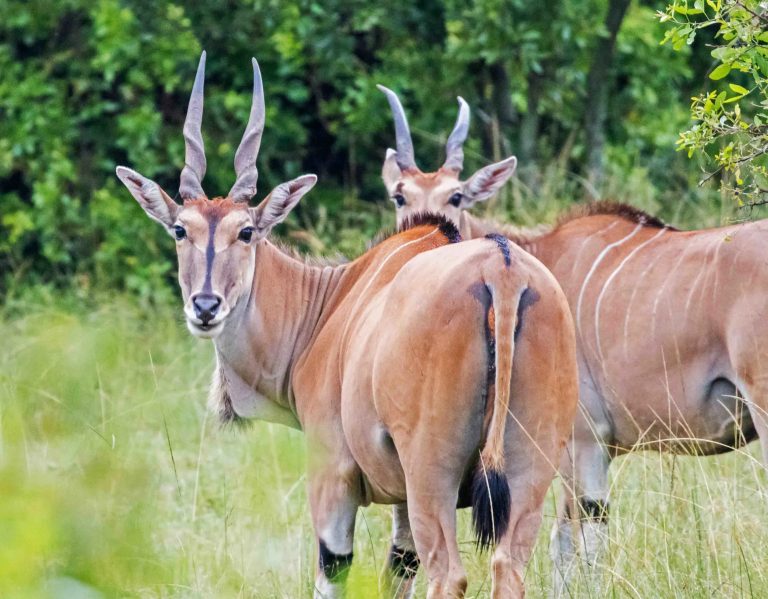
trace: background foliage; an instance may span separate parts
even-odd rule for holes
[[[172,244],[145,218],[113,175],[116,163],[129,165],[175,192],[183,159],[181,127],[199,50],[209,51],[204,132],[210,168],[204,184],[211,195],[228,190],[233,178],[232,158],[247,117],[251,79],[249,56],[259,58],[266,84],[268,125],[259,161],[262,195],[276,183],[306,171],[320,174],[320,183],[284,230],[311,251],[354,253],[391,216],[378,176],[385,148],[393,143],[389,111],[374,83],[381,82],[399,91],[410,116],[420,164],[429,169],[442,161],[442,144],[455,118],[457,93],[473,106],[473,124],[467,152],[467,170],[515,152],[521,159],[517,201],[503,205],[517,219],[553,185],[562,192],[561,202],[612,195],[674,215],[682,200],[704,201],[694,192],[698,167],[674,150],[674,141],[688,123],[687,98],[701,91],[712,62],[703,33],[677,51],[659,43],[665,30],[655,17],[655,3],[633,2],[621,19],[611,62],[600,43],[611,42],[606,19],[627,0],[573,0],[539,4],[518,0],[429,0],[391,5],[360,0],[248,0],[187,4],[151,0],[5,0],[0,3],[0,290],[10,297],[34,282],[52,289],[73,288],[86,298],[93,289],[121,289],[148,298],[169,293],[173,276]],[[596,116],[586,110],[605,97],[605,119],[597,124],[604,146],[593,143]],[[606,73],[595,90],[587,81],[595,70]],[[598,173],[587,169],[597,159]]]
[[[678,49],[690,44],[701,34],[713,36],[711,55],[714,60],[707,75],[713,83],[703,92],[693,97],[691,107],[694,124],[681,134],[677,144],[691,155],[699,151],[711,158],[715,168],[704,179],[720,174],[722,188],[736,196],[740,205],[753,206],[767,203],[768,185],[768,54],[768,14],[765,3],[754,0],[677,0],[659,14],[660,20],[670,26],[663,41]]]

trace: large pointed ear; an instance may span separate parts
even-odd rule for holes
[[[390,148],[386,150],[386,155],[382,170],[382,178],[387,191],[390,192],[401,177],[402,172],[397,162],[396,151]]]
[[[517,162],[516,157],[512,156],[502,161],[482,168],[476,172],[464,183],[463,190],[464,199],[462,205],[464,207],[468,207],[479,201],[484,201],[492,197],[512,176],[516,170]]]
[[[153,181],[128,168],[120,166],[115,169],[118,177],[145,211],[149,217],[161,224],[170,232],[182,207],[176,203]]]
[[[317,176],[313,174],[298,177],[288,182],[279,184],[257,207],[250,208],[251,214],[259,236],[265,237],[273,227],[284,220],[299,201],[317,182]]]

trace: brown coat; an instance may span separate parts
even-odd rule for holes
[[[116,173],[148,215],[175,237],[186,323],[193,335],[213,340],[218,361],[210,401],[225,420],[261,418],[299,427],[305,432],[309,459],[309,499],[319,550],[315,597],[341,597],[345,574],[351,562],[356,509],[373,501],[394,504],[395,530],[389,561],[389,580],[396,595],[409,595],[418,560],[425,562],[431,597],[461,597],[467,585],[456,538],[456,506],[471,503],[480,545],[496,544],[493,560],[494,597],[515,597],[523,594],[522,574],[539,528],[543,500],[571,429],[577,400],[574,328],[565,297],[549,272],[537,260],[499,236],[462,243],[455,225],[438,216],[419,217],[348,265],[318,265],[299,259],[269,242],[267,237],[317,181],[310,174],[279,185],[256,207],[248,206],[257,184],[256,158],[264,124],[263,89],[255,59],[253,101],[249,122],[235,157],[236,182],[227,197],[208,200],[200,184],[206,167],[201,130],[205,53],[202,53],[184,127],[186,151],[180,191],[185,204],[177,205],[156,183],[127,168],[118,166]]]

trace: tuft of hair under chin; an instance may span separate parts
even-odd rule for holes
[[[250,420],[240,417],[235,410],[229,391],[226,379],[223,372],[218,365],[213,374],[209,391],[208,402],[209,409],[217,415],[221,428],[238,429],[244,429],[249,427]]]

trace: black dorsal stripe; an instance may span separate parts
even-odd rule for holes
[[[584,204],[580,204],[567,211],[559,217],[556,224],[556,228],[574,220],[585,217],[601,215],[613,215],[634,223],[653,228],[666,228],[672,230],[678,230],[664,222],[659,218],[649,213],[628,204],[609,200],[602,200]]]
[[[500,234],[496,233],[488,233],[485,237],[490,240],[494,241],[499,248],[503,256],[504,260],[505,267],[510,267],[511,263],[511,253],[509,244],[509,240],[504,236]]]

